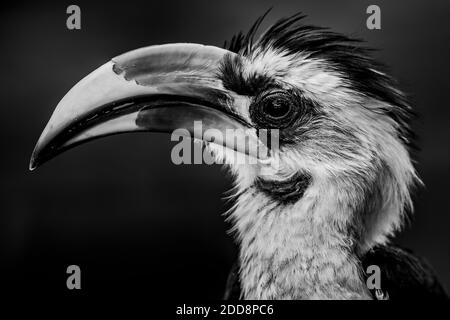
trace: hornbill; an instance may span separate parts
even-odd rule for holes
[[[195,139],[202,139],[217,159],[224,160],[235,178],[235,203],[228,214],[240,249],[238,260],[229,276],[225,299],[372,299],[445,298],[446,294],[430,267],[418,257],[391,244],[390,239],[401,227],[408,213],[412,211],[411,188],[421,183],[410,156],[413,140],[409,124],[413,113],[402,92],[397,89],[394,81],[372,57],[369,49],[359,41],[323,28],[305,24],[301,13],[281,19],[257,37],[257,32],[264,17],[259,18],[247,33],[238,33],[224,48],[190,43],[169,44],[146,47],[117,56],[78,82],[60,101],[38,141],[31,158],[30,170],[67,149],[95,138],[125,132],[148,131],[169,133],[178,128],[186,128]],[[207,138],[192,129],[195,120],[202,120],[203,130],[244,129],[251,134],[250,143],[261,145],[258,133],[260,129],[278,129],[279,148],[270,148],[266,157],[253,154],[246,148],[237,149],[227,141]],[[381,288],[370,288],[366,285],[367,269],[371,265],[379,266],[381,274]],[[256,158],[256,163],[235,163],[231,160],[236,154]]]

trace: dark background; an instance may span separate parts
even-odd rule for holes
[[[168,135],[140,134],[116,136],[92,142],[65,153],[31,174],[28,170],[28,161],[34,145],[58,101],[77,81],[114,56],[142,46],[173,42],[193,42],[220,46],[238,30],[247,30],[257,17],[270,7],[275,7],[263,27],[281,17],[301,11],[309,15],[308,22],[366,39],[371,47],[383,49],[375,55],[390,66],[402,89],[409,93],[414,108],[422,116],[414,125],[421,151],[415,155],[418,170],[426,185],[417,195],[415,219],[395,241],[429,259],[446,287],[450,289],[450,265],[449,246],[450,204],[447,184],[450,179],[448,139],[450,135],[448,98],[449,88],[449,53],[448,1],[271,1],[129,1],[73,2],[81,7],[82,27],[81,31],[68,31],[66,24],[68,2],[53,4],[43,2],[3,4],[0,15],[1,64],[0,109],[0,268],[0,291],[36,292],[95,295],[106,293],[121,295],[139,292],[149,297],[188,299],[216,299],[221,297],[227,273],[237,252],[221,214],[231,205],[223,200],[223,193],[231,187],[231,180],[219,166],[194,165],[174,166],[170,159],[171,142]],[[66,267],[71,264],[80,265],[82,272],[82,290],[76,293],[66,290]],[[366,9],[369,4],[379,4],[382,14],[382,30],[366,30]]]

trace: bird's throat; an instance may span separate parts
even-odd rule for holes
[[[306,193],[297,203],[281,204],[274,201],[255,186],[240,195],[233,215],[238,233],[240,244],[240,276],[243,299],[371,299],[364,283],[361,279],[361,270],[354,250],[352,237],[329,217],[329,211],[338,210],[337,206],[333,210],[330,199]]]

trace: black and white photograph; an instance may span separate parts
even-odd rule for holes
[[[344,300],[447,301],[450,285],[450,203],[448,195],[450,176],[450,109],[447,96],[450,85],[449,1],[369,1],[345,0],[219,1],[129,0],[124,2],[102,1],[76,1],[72,2],[20,1],[1,5],[0,21],[2,74],[0,95],[1,99],[0,262],[2,277],[0,291],[20,299],[80,298],[92,301],[111,295],[119,299],[138,297],[160,306],[161,318],[213,318],[222,316],[271,318],[302,306],[298,300]]]

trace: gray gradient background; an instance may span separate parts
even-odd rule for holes
[[[112,57],[137,47],[172,42],[195,42],[220,46],[237,31],[248,29],[255,19],[269,7],[275,7],[263,27],[281,17],[301,11],[309,15],[308,22],[366,39],[371,46],[382,50],[375,55],[390,66],[402,89],[409,93],[414,107],[422,117],[414,124],[421,150],[416,156],[418,170],[426,185],[416,196],[416,213],[414,219],[396,241],[428,259],[446,286],[450,288],[449,228],[450,222],[450,205],[447,183],[450,179],[448,139],[450,135],[448,98],[449,88],[449,54],[448,1],[253,1],[129,1],[97,3],[76,0],[82,11],[82,31],[70,31],[65,28],[67,2],[2,5],[0,16],[1,61],[0,156],[0,243],[1,291],[5,288],[52,293],[68,292],[65,288],[65,268],[70,264],[79,264],[82,270],[82,294],[143,292],[147,296],[214,299],[221,297],[228,270],[237,251],[220,214],[231,205],[223,200],[223,193],[231,187],[231,180],[219,166],[174,166],[170,159],[171,142],[167,135],[134,134],[117,136],[92,142],[65,153],[33,173],[27,172],[29,157],[37,139],[58,101],[81,78]],[[382,31],[370,31],[365,28],[365,9],[370,4],[379,4],[382,10]]]

